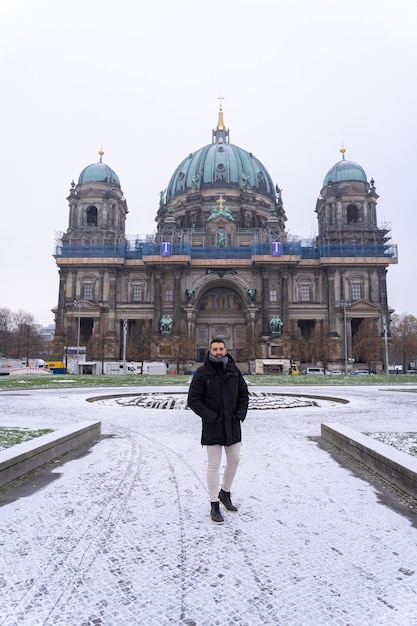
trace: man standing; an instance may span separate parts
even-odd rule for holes
[[[224,519],[219,509],[219,500],[230,511],[237,511],[231,500],[231,487],[239,464],[241,441],[241,425],[247,414],[249,396],[247,386],[233,359],[227,352],[224,340],[220,338],[213,338],[210,343],[209,351],[203,365],[198,368],[191,382],[188,397],[188,405],[202,420],[202,429],[201,444],[207,447],[207,482],[211,505],[211,519],[216,523],[223,523]],[[220,492],[218,492],[220,484],[220,468],[223,446],[226,454],[226,465],[224,470]]]

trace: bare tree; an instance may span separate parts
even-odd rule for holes
[[[15,358],[24,358],[28,365],[30,357],[35,357],[38,353],[42,353],[45,346],[44,342],[36,331],[34,323],[34,319],[32,315],[21,310],[13,315],[13,320],[15,327],[15,339],[14,354]]]
[[[129,330],[128,341],[126,349],[126,355],[128,360],[133,361],[142,361],[151,359],[151,354],[152,338],[151,331],[146,322],[146,320],[137,320],[135,324],[131,326]]]
[[[93,333],[87,345],[87,355],[93,360],[100,360],[102,367],[102,372],[104,375],[104,363],[109,352],[113,346],[113,340],[108,335],[106,326],[100,320],[97,331]]]
[[[160,349],[164,357],[176,363],[177,372],[179,374],[180,364],[195,359],[195,349],[193,337],[189,337],[186,331],[185,324],[180,322],[174,325],[170,334],[165,336],[160,342]]]
[[[415,361],[417,357],[417,318],[412,315],[404,314],[400,316],[393,314],[391,326],[391,334],[392,352],[401,358],[404,372],[408,369],[408,366],[411,361]]]
[[[283,326],[282,333],[282,339],[284,340],[286,348],[286,356],[291,359],[292,362],[297,361],[299,362],[303,359],[305,351],[305,340],[303,339],[301,330],[298,324],[297,320],[290,320]]]
[[[381,360],[383,355],[384,343],[382,338],[379,334],[376,322],[372,319],[364,319],[358,327],[356,332],[353,337],[352,344],[352,355],[356,361],[366,363],[368,364],[368,372],[375,363],[376,362]]]
[[[2,308],[0,311],[0,354],[4,356],[10,356],[11,350],[13,343],[13,319],[11,311],[7,308]]]
[[[247,371],[251,372],[251,361],[261,357],[261,351],[259,339],[255,336],[253,326],[249,323],[244,326],[244,327],[235,345],[236,353],[236,361],[241,363],[246,362],[247,364]]]
[[[64,335],[55,335],[49,345],[50,351],[50,360],[55,361],[60,361],[64,360],[65,346],[66,348],[67,342]]]
[[[322,320],[317,324],[315,326],[311,338],[307,341],[308,347],[308,351],[311,362],[322,362],[325,370],[328,362],[334,359],[336,355],[336,344],[335,339],[330,336],[329,327],[328,323]]]

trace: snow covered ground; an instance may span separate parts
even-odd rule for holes
[[[390,387],[313,387],[297,387],[296,393],[346,398],[349,404],[315,400],[316,405],[291,408],[251,410],[243,426],[242,459],[232,494],[240,513],[225,513],[225,524],[218,526],[211,523],[205,481],[205,451],[200,445],[200,421],[189,409],[158,410],[108,401],[86,402],[87,398],[128,392],[124,389],[87,389],[25,390],[0,392],[0,425],[34,428],[57,428],[88,419],[102,421],[103,438],[84,455],[56,466],[52,471],[34,476],[17,493],[0,493],[0,625],[103,625],[107,626],[183,624],[187,626],[253,626],[264,625],[297,626],[417,626],[417,514],[365,480],[356,471],[338,463],[318,442],[321,422],[338,422],[362,432],[416,432],[416,394]],[[282,387],[275,391],[291,394],[295,389]]]

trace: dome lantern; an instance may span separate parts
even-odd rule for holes
[[[331,168],[327,173],[323,181],[323,188],[333,184],[348,181],[358,181],[366,183],[367,179],[364,169],[358,164],[352,161],[345,160],[346,149],[343,145],[340,151],[342,154],[342,159]]]
[[[175,171],[167,187],[166,194],[166,202],[170,203],[176,198],[192,191],[237,189],[243,192],[252,192],[260,194],[275,202],[275,189],[271,178],[268,172],[261,162],[252,154],[231,143],[229,139],[229,131],[224,122],[222,106],[220,105],[217,125],[212,132],[212,143],[188,155],[180,164]]]
[[[101,160],[104,152],[101,148],[98,152],[100,158],[98,163],[91,164],[84,168],[80,174],[78,180],[78,184],[93,183],[103,183],[121,188],[120,180],[114,171]]]

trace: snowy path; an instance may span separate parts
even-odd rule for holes
[[[417,625],[417,519],[386,506],[384,494],[337,462],[316,443],[322,421],[337,421],[361,431],[416,430],[416,394],[368,387],[313,388],[305,392],[349,398],[350,404],[250,412],[244,425],[242,459],[233,491],[239,514],[226,513],[225,525],[217,526],[210,521],[205,482],[205,452],[199,444],[200,420],[187,410],[164,411],[86,402],[87,397],[106,395],[107,390],[62,390],[0,393],[1,426],[56,427],[87,419],[101,419],[104,438],[82,457],[54,468],[50,480],[36,488],[38,477],[33,477],[33,492],[10,502],[0,495],[0,539],[2,570],[0,576],[0,625],[103,625],[107,626],[184,624],[188,626],[264,625],[301,626]]]

